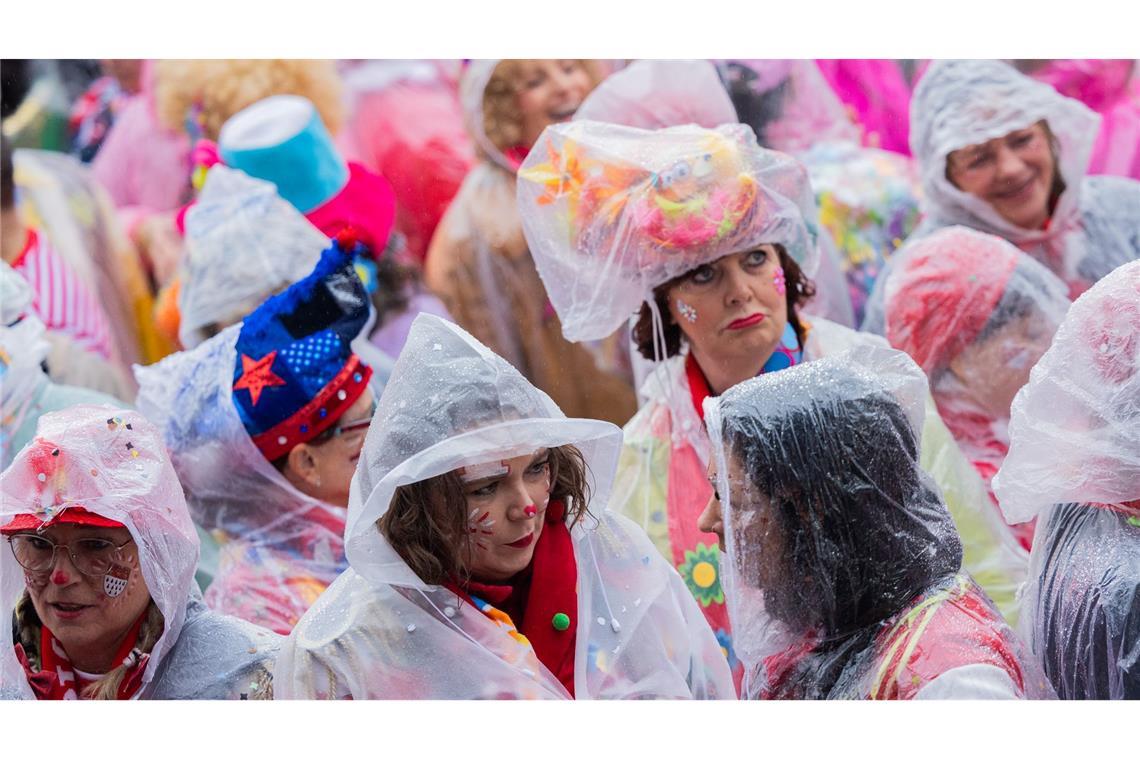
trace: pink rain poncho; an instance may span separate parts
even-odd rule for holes
[[[1009,407],[1016,392],[1028,381],[1030,370],[1045,352],[1069,306],[1066,286],[1053,274],[1004,239],[955,225],[908,244],[898,252],[886,290],[886,336],[892,346],[908,353],[927,374],[939,414],[988,487],[1009,449]],[[1014,537],[1027,553],[1032,545],[1033,525],[1025,523],[1010,528]]]
[[[564,699],[570,696],[558,678],[539,661],[532,647],[447,588],[424,583],[403,560],[375,524],[388,510],[396,488],[469,466],[531,453],[540,448],[573,443],[586,459],[591,514],[569,526],[577,570],[577,622],[573,683],[577,699],[686,698],[732,698],[732,680],[716,641],[683,584],[636,526],[606,508],[622,438],[618,428],[602,421],[566,418],[550,398],[462,329],[431,315],[418,316],[374,417],[352,485],[345,541],[350,568],[331,585],[290,634],[277,664],[275,694],[283,698],[500,699]]]
[[[1077,60],[1048,60],[1044,65],[1029,72],[1033,78],[1051,85],[1061,94],[1078,100],[1101,115],[1102,119],[1100,130],[1088,168],[1090,174],[1104,174],[1122,176],[1140,180],[1140,79],[1137,75],[1136,61],[1127,59],[1081,59]]]
[[[752,131],[744,125],[723,125],[712,131],[691,126],[648,131],[584,121],[547,128],[520,171],[519,200],[528,240],[568,338],[582,341],[613,330],[645,302],[653,304],[653,289],[706,262],[765,243],[780,243],[810,277],[819,257],[813,199],[804,166],[788,155],[760,148]],[[715,540],[695,527],[712,491],[704,475],[711,448],[684,368],[689,354],[684,347],[681,354],[658,364],[640,389],[647,403],[627,425],[613,506],[642,526],[663,555],[678,569],[735,665]],[[936,412],[929,413],[923,431],[922,462],[942,488],[966,545],[966,565],[1008,617],[1016,618],[1015,590],[1024,576],[1024,559],[1002,545],[1000,520],[989,507],[985,487],[958,449]],[[810,317],[802,355],[807,362],[847,349],[883,345],[882,339],[854,332],[823,318]],[[659,176],[679,176],[684,195],[662,197]],[[653,211],[663,205],[680,204],[690,212],[664,218]]]
[[[726,560],[722,565],[736,651],[745,664],[744,696],[768,699],[1016,698],[1049,696],[1048,684],[985,593],[962,568],[962,545],[950,514],[936,486],[920,466],[918,451],[927,379],[903,353],[877,348],[838,354],[740,383],[705,405],[723,525]]]
[[[1010,425],[1010,450],[993,483],[1002,508],[1011,523],[1038,519],[1020,630],[1062,699],[1140,699],[1140,513],[1140,261],[1119,267],[1073,303],[1049,350],[1034,367],[1028,383],[1015,398]]]
[[[138,567],[151,597],[166,622],[162,634],[149,653],[135,699],[219,699],[267,696],[271,690],[272,664],[279,638],[266,630],[207,609],[193,580],[199,553],[199,542],[178,480],[160,435],[141,414],[108,406],[81,405],[41,417],[36,438],[0,477],[0,525],[8,524],[16,515],[33,515],[45,522],[73,506],[125,525],[138,548]],[[0,699],[34,698],[26,674],[15,653],[11,625],[0,626]],[[7,619],[25,589],[25,572],[7,548],[0,555],[0,601]]]

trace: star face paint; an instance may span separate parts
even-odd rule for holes
[[[678,311],[687,322],[692,323],[696,323],[698,315],[696,309],[684,301],[678,298],[676,304]]]

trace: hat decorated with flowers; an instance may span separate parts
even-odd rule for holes
[[[528,244],[569,341],[592,340],[608,337],[651,295],[654,288],[705,263],[767,243],[782,245],[810,276],[818,263],[816,208],[805,167],[792,157],[760,147],[749,127],[734,123],[707,130],[693,125],[647,130],[586,120],[549,126],[543,133],[518,172],[518,203]]]
[[[332,425],[363,394],[373,371],[352,352],[351,341],[357,337],[369,317],[369,304],[365,289],[356,273],[351,252],[334,240],[310,275],[265,302],[243,322],[236,345],[232,398],[248,434],[270,462],[288,453],[297,444],[308,441]]]

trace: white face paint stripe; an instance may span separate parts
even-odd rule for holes
[[[509,475],[510,471],[510,464],[506,461],[499,461],[476,465],[468,466],[459,468],[459,472],[460,478],[463,483],[468,483],[494,477],[498,477]]]

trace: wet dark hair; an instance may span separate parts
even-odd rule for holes
[[[14,206],[14,172],[11,146],[6,136],[0,133],[0,210],[8,210]]]
[[[852,399],[850,389],[866,382],[838,369],[825,381],[828,387],[846,387],[845,398],[823,398],[806,403],[792,399],[787,408],[761,420],[746,415],[728,416],[724,421],[726,441],[738,457],[752,488],[769,498],[769,529],[777,532],[783,549],[773,575],[787,582],[763,589],[767,612],[796,630],[817,632],[821,640],[811,655],[802,660],[780,687],[796,698],[823,698],[858,671],[882,624],[900,612],[920,593],[958,573],[962,559],[961,542],[939,493],[923,478],[918,462],[918,443],[903,410],[891,395],[867,385],[868,392]],[[816,387],[803,393],[828,393],[827,387]]]
[[[785,275],[788,322],[792,325],[802,347],[805,337],[805,331],[799,319],[797,309],[816,293],[815,286],[781,244],[773,244]],[[653,290],[653,295],[662,318],[665,347],[665,359],[677,355],[680,351],[684,336],[681,327],[672,319],[668,306],[668,290],[692,276],[695,269],[665,283]],[[647,359],[655,361],[652,312],[648,303],[643,303],[636,323],[632,331],[632,339],[640,354]]]

